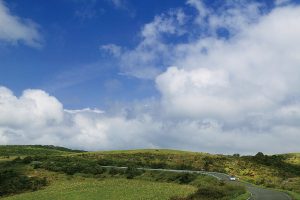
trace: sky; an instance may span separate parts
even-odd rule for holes
[[[27,0],[0,0],[0,144],[49,144],[87,150],[133,149],[140,148],[166,148],[229,154],[235,153],[252,154],[260,151],[270,153],[300,152],[300,23],[300,2],[296,0],[171,0],[59,0],[49,1]]]

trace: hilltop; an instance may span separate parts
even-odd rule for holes
[[[83,152],[85,151],[79,150],[74,150],[63,147],[56,146],[50,145],[0,145],[0,157],[19,156],[27,156],[46,155],[59,155],[73,153],[78,153]]]

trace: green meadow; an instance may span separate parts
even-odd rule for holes
[[[153,200],[167,200],[174,196],[186,196],[194,192],[196,188],[189,185],[182,185],[171,183],[163,183],[140,180],[131,180],[119,178],[108,178],[99,180],[91,178],[80,178],[75,178],[59,180],[41,190],[34,192],[29,192],[5,198],[2,200],[25,200],[51,200],[55,199],[64,200],[83,200],[87,199],[92,200],[108,199],[113,200],[130,200],[134,199]]]

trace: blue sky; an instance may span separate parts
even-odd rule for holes
[[[169,148],[184,149],[217,153],[253,153],[258,151],[279,152],[299,151],[300,115],[300,95],[298,86],[300,82],[299,40],[300,30],[297,19],[300,14],[299,0],[281,0],[250,1],[242,0],[227,1],[221,0],[90,0],[60,0],[48,1],[26,0],[0,0],[0,144],[52,144],[85,149]]]

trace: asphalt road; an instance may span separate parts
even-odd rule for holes
[[[276,191],[262,188],[253,186],[254,185],[244,184],[249,192],[251,192],[252,195],[249,200],[293,200],[285,193]]]
[[[229,179],[229,175],[223,173],[213,172],[200,171],[186,170],[181,170],[165,169],[161,169],[141,168],[136,168],[141,170],[156,171],[176,172],[179,173],[194,173],[208,175],[216,178],[219,180],[223,180],[227,182],[231,182],[235,184],[244,185],[251,194],[251,197],[247,200],[292,200],[292,198],[285,193],[269,189],[265,189],[251,184],[238,181],[230,181]],[[109,168],[113,168],[126,169],[127,167],[106,166],[101,166],[104,167]]]
[[[247,200],[292,200],[292,198],[285,193],[277,191],[271,189],[267,189],[256,186],[251,184],[238,181],[230,181],[229,179],[229,175],[221,173],[213,172],[207,172],[208,175],[211,175],[219,177],[219,179],[224,180],[228,182],[232,182],[236,184],[243,185],[244,185],[251,194],[251,197]]]

